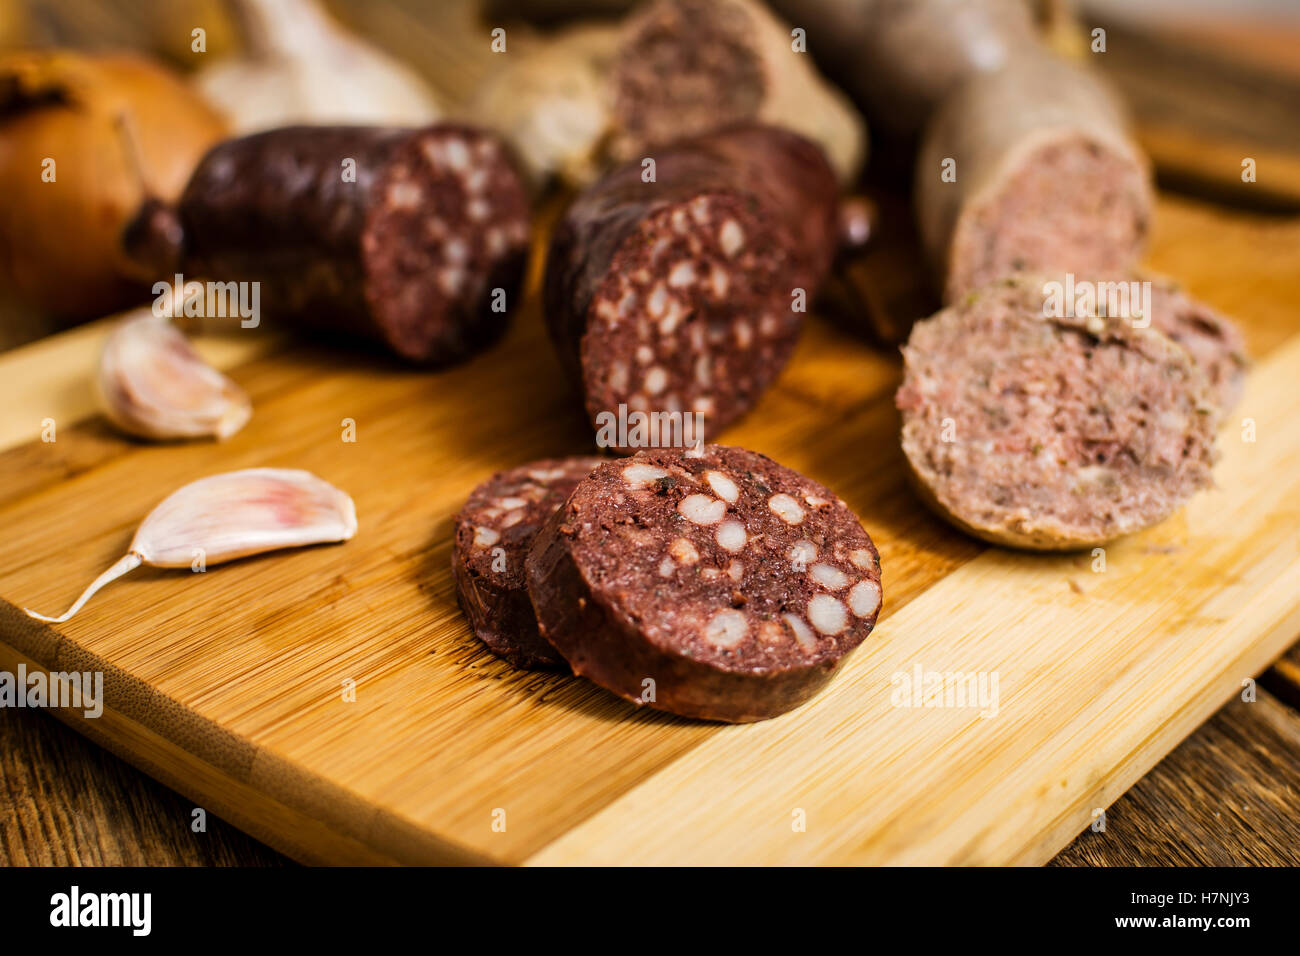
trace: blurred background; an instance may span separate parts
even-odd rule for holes
[[[340,105],[354,121],[414,123],[435,116],[474,115],[481,91],[503,62],[491,52],[492,28],[507,28],[511,55],[546,46],[549,32],[626,15],[633,0],[0,0],[0,180],[8,197],[0,218],[0,350],[145,300],[143,288],[126,280],[114,259],[117,231],[144,195],[175,193],[199,155],[219,137]],[[1300,3],[1285,0],[1009,0],[1031,3],[1055,48],[1090,62],[1113,80],[1133,108],[1141,143],[1155,161],[1161,187],[1287,213],[1300,208]],[[33,189],[32,169],[51,143],[74,142],[79,169],[62,171],[90,185],[57,203]],[[878,191],[891,192],[889,153],[875,147],[867,175]],[[1238,187],[1242,156],[1250,156],[1270,172],[1247,193]],[[65,58],[33,66],[22,58],[31,50],[58,51]],[[1106,55],[1091,55],[1090,39],[1098,26],[1108,31]],[[114,58],[125,50],[137,58],[125,68]],[[777,3],[792,22],[798,3]]]
[[[0,0],[0,312],[0,350],[10,349],[150,299],[148,287],[131,280],[117,255],[121,227],[147,197],[175,195],[204,151],[221,138],[278,123],[344,115],[352,122],[415,124],[440,116],[485,121],[483,93],[518,56],[554,49],[556,33],[609,26],[637,5],[633,0]],[[1130,106],[1140,143],[1151,157],[1162,189],[1295,222],[1300,199],[1300,0],[1005,0],[1030,5],[1051,45],[1063,55],[1087,61],[1111,80]],[[87,820],[113,819],[121,833],[86,822],[86,843],[113,844],[99,859],[133,862],[227,862],[274,862],[280,857],[224,824],[225,841],[175,843],[158,821],[186,817],[190,804],[49,721],[30,716],[6,722],[9,781],[32,773],[29,790],[53,805],[52,816],[82,828],[81,812],[61,812],[62,787],[97,807]],[[1287,790],[1296,738],[1273,737],[1240,705],[1190,739],[1164,774],[1152,773],[1137,798],[1139,821],[1183,820],[1186,806],[1208,806],[1200,782],[1217,772],[1233,787]],[[874,197],[885,219],[857,270],[867,298],[910,319],[932,308],[912,235],[906,166],[874,125],[869,162],[856,188]],[[1300,652],[1294,651],[1270,689],[1300,705]],[[537,80],[550,80],[593,49],[577,43],[543,64]],[[62,190],[40,190],[41,163],[57,152]],[[1213,843],[1218,812],[1202,832],[1180,823],[1186,846]],[[1072,862],[1114,862],[1104,847],[1074,844]],[[1260,180],[1243,189],[1240,164],[1247,155],[1259,162]],[[1241,862],[1230,853],[1241,834],[1233,829],[1212,862]],[[493,54],[493,30],[507,30],[510,57]],[[43,828],[33,828],[30,844],[73,855],[52,845]],[[798,0],[774,0],[788,21],[797,23]],[[1105,54],[1090,50],[1097,29],[1107,35]],[[568,186],[547,185],[554,208]],[[136,846],[150,846],[159,856],[138,858]],[[549,131],[561,140],[576,127]]]

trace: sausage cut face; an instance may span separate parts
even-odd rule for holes
[[[1161,521],[1210,482],[1216,409],[1205,379],[1187,352],[1154,328],[1134,329],[1129,320],[1092,314],[1059,318],[1044,318],[1042,281],[1026,278],[1003,281],[971,295],[967,302],[944,310],[915,326],[904,352],[904,379],[895,399],[903,415],[902,446],[915,476],[937,510],[971,532],[995,542],[1037,549],[1064,549],[1091,546]]]
[[[581,347],[582,374],[588,413],[592,418],[625,404],[629,411],[695,411],[707,417],[712,428],[721,428],[747,411],[784,366],[797,340],[802,318],[791,310],[791,258],[772,225],[739,194],[703,193],[686,202],[665,206],[644,220],[621,244],[602,283],[592,299]]]
[[[707,446],[700,456],[658,451],[605,463],[584,480],[538,536],[528,563],[529,589],[543,634],[578,672],[631,701],[688,716],[748,722],[782,713],[812,696],[872,630],[882,604],[878,552],[853,513],[827,488],[756,453],[733,447]]]

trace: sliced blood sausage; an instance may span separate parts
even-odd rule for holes
[[[597,424],[602,413],[680,411],[702,413],[710,429],[719,429],[746,413],[785,364],[801,329],[800,299],[810,301],[829,267],[838,239],[835,178],[819,148],[796,134],[762,125],[743,125],[683,141],[655,152],[655,181],[644,182],[640,162],[620,167],[577,196],[553,236],[547,264],[546,313],[552,335],[574,378],[580,383],[589,417]]]
[[[475,634],[496,654],[516,666],[527,668],[563,668],[564,660],[538,633],[536,619],[525,588],[524,561],[539,527],[550,517],[576,487],[603,459],[591,457],[540,460],[496,474],[475,488],[456,518],[452,565],[458,600]]]
[[[1081,274],[1128,268],[1139,258],[1145,244],[1153,203],[1147,160],[1127,135],[1123,113],[1108,88],[1086,71],[1044,53],[1014,56],[1000,71],[975,75],[943,105],[927,132],[916,167],[916,201],[920,233],[947,303],[1008,274],[1019,272],[1070,271]]]
[[[1155,328],[1134,328],[1130,319],[1099,316],[1096,310],[1048,319],[1042,278],[1020,277],[1001,281],[917,324],[904,348],[904,377],[895,400],[902,413],[902,448],[924,498],[944,516],[972,534],[997,543],[1038,550],[1061,550],[1094,546],[1162,521],[1212,480],[1215,411],[1206,380],[1187,352]]]
[[[811,698],[873,629],[882,602],[878,553],[853,512],[827,488],[757,453],[734,447],[705,446],[699,456],[656,449],[605,463],[584,479],[538,534],[527,564],[528,587],[543,636],[557,648],[576,672],[632,702],[687,716],[734,722],[756,721],[783,713]]]
[[[438,364],[462,357],[499,334],[518,286],[528,242],[528,200],[512,158],[494,136],[464,126],[442,125],[416,130],[358,127],[287,127],[221,143],[202,158],[169,221],[156,210],[127,233],[126,242],[161,279],[177,269],[195,278],[260,282],[260,306],[270,322],[284,321],[312,331],[339,332],[378,341],[406,360]],[[169,247],[170,257],[160,255],[159,246]]]

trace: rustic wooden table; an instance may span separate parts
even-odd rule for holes
[[[1235,700],[1221,710],[1106,811],[1105,830],[1087,830],[1055,858],[1052,865],[1300,865],[1300,648],[1299,644],[1259,678],[1253,700]],[[5,709],[0,716],[0,865],[284,865],[288,858],[211,816],[203,833],[192,831],[192,803],[42,713]],[[416,0],[386,0],[365,5],[331,4],[350,25],[419,65],[456,101],[472,88],[480,63],[461,40],[473,16],[467,0],[424,4]],[[29,30],[50,41],[102,46],[147,44],[157,50],[159,31],[176,22],[175,7],[160,0],[123,4],[62,0],[58,4],[26,5]],[[1177,180],[1204,183],[1216,175],[1202,154],[1188,159],[1179,114],[1189,100],[1169,97],[1170,85],[1150,82],[1152,58],[1129,56],[1105,64],[1136,98],[1145,144],[1165,169],[1177,169]],[[1295,127],[1276,130],[1275,154],[1296,163]],[[1222,87],[1204,78],[1197,99],[1218,95]],[[1275,48],[1276,38],[1261,40],[1257,33],[1241,41]],[[211,10],[212,4],[196,0],[194,7]],[[1300,178],[1291,189],[1300,196]]]

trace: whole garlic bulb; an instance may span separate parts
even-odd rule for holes
[[[432,92],[414,72],[386,54],[348,33],[312,0],[230,0],[250,46],[248,54],[216,63],[200,71],[194,80],[205,97],[225,115],[235,132],[244,134],[287,125],[371,124],[420,126],[436,121],[443,112]]]

